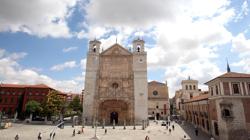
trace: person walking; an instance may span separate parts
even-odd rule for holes
[[[187,140],[187,138],[185,134],[184,137],[180,140]]]
[[[174,130],[174,123],[172,126],[173,132]]]
[[[145,140],[150,140],[148,136],[147,137],[146,135]]]
[[[195,135],[198,136],[198,130],[199,129],[195,128]]]
[[[19,140],[19,136],[18,134],[15,136],[15,140]]]
[[[169,127],[169,134],[171,134],[171,129]]]
[[[40,131],[38,135],[38,140],[42,140],[42,136]]]
[[[72,136],[75,136],[75,130],[74,128]]]
[[[53,135],[53,140],[54,140],[56,133],[55,135],[55,131]]]
[[[50,140],[52,136],[52,131],[50,134]]]
[[[107,134],[107,129],[105,129],[105,134]]]

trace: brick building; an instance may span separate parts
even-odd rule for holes
[[[48,93],[52,90],[54,90],[54,89],[48,86],[43,84],[33,85],[27,85],[9,84],[0,84],[0,111],[5,113],[6,114],[10,115],[8,116],[13,116],[15,112],[18,112],[19,115],[21,112],[25,112],[25,106],[28,101],[33,100],[38,101],[36,102],[42,103],[45,99]],[[65,95],[61,93],[61,95],[62,95],[64,96]]]
[[[208,93],[206,94],[202,94],[204,95],[197,96],[189,100],[184,102],[183,105],[184,105],[183,107],[185,111],[184,119],[189,122],[201,129],[205,132],[209,134],[210,132],[209,114],[209,110],[208,99],[209,95]]]
[[[207,82],[208,87],[209,91],[208,94],[201,95],[184,102],[184,106],[185,114],[184,116],[186,120],[192,123],[200,128],[204,131],[214,136],[218,140],[247,140],[250,135],[250,78],[250,74],[239,73],[233,72],[228,71],[228,72],[213,79]]]

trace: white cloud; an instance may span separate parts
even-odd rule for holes
[[[40,74],[37,72],[31,69],[22,68],[17,61],[22,58],[21,57],[17,58],[11,57],[9,57],[13,55],[13,53],[9,54],[4,50],[5,53],[4,53],[2,57],[0,57],[0,78],[1,82],[5,83],[22,84],[40,84],[42,83],[47,85],[58,90],[64,91],[67,92],[71,91],[73,92],[80,93],[83,88],[84,78],[80,79],[79,77],[78,79],[74,78],[71,80],[56,80],[46,75]],[[15,56],[19,55],[22,56],[23,53],[15,53],[14,52]],[[4,51],[1,49],[0,48],[0,52]]]
[[[69,16],[71,15],[73,8],[76,4],[78,0],[38,0],[34,1],[24,0],[20,1],[10,0],[2,0],[0,3],[0,32],[8,31],[13,32],[24,32],[31,35],[35,35],[41,37],[51,36],[52,37],[71,37],[72,35],[66,21]]]
[[[232,47],[231,51],[236,52],[243,54],[250,53],[250,39],[246,39],[245,35],[242,33],[239,34],[235,37],[233,38],[232,43]]]
[[[241,9],[235,18],[234,21],[237,22],[242,19],[245,17],[243,16],[247,16],[249,11],[248,5],[248,1],[246,0],[245,0],[241,6]]]
[[[78,49],[78,47],[67,47],[69,48],[64,48],[62,51],[66,53],[69,52],[73,51]]]
[[[54,71],[61,71],[67,68],[72,68],[77,67],[77,65],[75,61],[68,61],[66,62],[65,62],[62,64],[55,65],[51,67],[51,70]]]
[[[214,59],[219,57],[218,51],[218,47],[223,47],[224,44],[230,43],[233,37],[226,27],[235,17],[235,9],[229,7],[231,2],[228,0],[192,0],[188,1],[180,0],[173,1],[163,0],[157,2],[149,0],[140,0],[134,1],[130,0],[126,1],[118,0],[104,0],[100,1],[96,0],[91,0],[90,2],[85,8],[87,15],[87,22],[89,26],[111,29],[111,30],[101,34],[116,32],[108,37],[104,36],[100,36],[100,40],[105,48],[113,44],[117,35],[118,35],[120,39],[119,44],[125,44],[125,40],[131,39],[132,37],[139,36],[151,38],[156,42],[155,46],[146,46],[149,69],[154,68],[166,69],[166,80],[173,85],[172,91],[176,90],[179,81],[189,75],[197,75],[193,77],[202,82],[208,80],[217,74],[221,73],[217,65],[213,63]],[[175,71],[180,73],[174,73],[172,77],[170,71]]]

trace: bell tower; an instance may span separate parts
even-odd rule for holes
[[[135,106],[134,104],[135,112],[135,120],[136,122],[140,122],[143,120],[147,120],[148,112],[148,108],[147,100],[148,102],[148,97],[147,70],[147,54],[144,50],[144,40],[137,38],[139,39],[134,40],[133,43],[133,63],[134,81],[134,90]]]
[[[85,123],[90,123],[93,119],[95,114],[94,113],[96,112],[94,108],[94,98],[97,93],[98,89],[96,88],[97,86],[97,82],[96,84],[98,72],[99,66],[99,62],[100,48],[101,42],[95,39],[96,40],[89,41],[89,48],[87,56],[86,70],[85,77],[85,89],[84,93],[85,93],[83,105],[84,117],[87,122]]]

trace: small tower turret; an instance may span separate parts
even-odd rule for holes
[[[99,54],[100,52],[100,48],[101,42],[95,39],[96,40],[89,41],[89,51],[90,53],[94,53]]]
[[[144,40],[142,40],[139,38],[133,41],[133,52],[136,53],[144,52],[144,42],[145,44]]]

